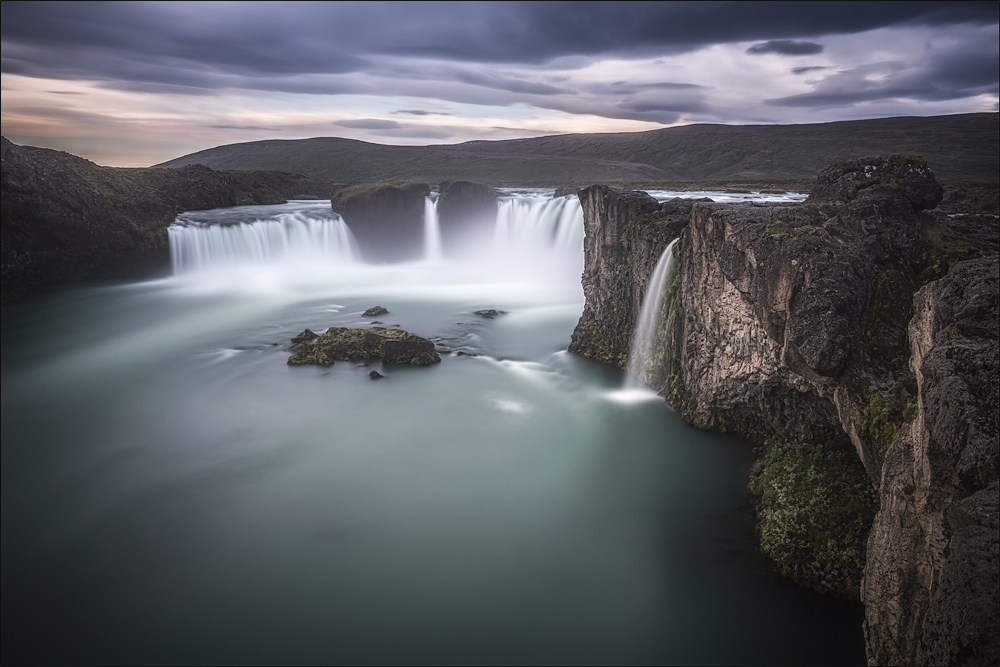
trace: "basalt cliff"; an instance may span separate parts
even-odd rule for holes
[[[756,498],[762,548],[789,577],[820,591],[861,599],[866,609],[865,635],[870,664],[995,664],[998,659],[998,285],[997,212],[961,215],[957,206],[936,210],[944,194],[924,160],[910,156],[862,159],[835,165],[820,173],[807,202],[798,205],[720,204],[674,200],[660,204],[646,194],[593,186],[579,192],[585,218],[584,310],[569,350],[622,368],[653,266],[673,238],[678,269],[665,288],[655,353],[644,377],[692,426],[743,433],[761,446],[749,485]]]

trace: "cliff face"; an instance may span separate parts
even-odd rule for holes
[[[595,185],[580,191],[579,196],[584,213],[585,235],[584,242],[585,264],[582,283],[586,301],[583,314],[573,334],[569,351],[623,369],[626,364],[630,343],[647,285],[656,263],[670,241],[678,237],[688,222],[693,204],[690,200],[675,199],[661,204],[644,192],[615,190],[602,185]]]
[[[913,353],[910,361],[919,389],[919,413],[911,428],[904,428],[887,453],[881,480],[881,508],[871,530],[862,596],[866,604],[865,634],[870,664],[996,664],[1000,655],[1000,624],[998,620],[998,435],[998,335],[998,285],[1000,265],[995,255],[956,264],[947,276],[922,288],[915,297],[915,314],[908,327]]]
[[[332,200],[332,209],[342,216],[354,234],[364,260],[371,262],[394,262],[421,259],[424,253],[424,219],[425,199],[430,193],[430,186],[422,183],[394,184],[386,183],[376,183],[351,186],[343,189]]]
[[[441,192],[437,208],[443,249],[446,255],[458,256],[466,245],[476,239],[491,236],[496,226],[498,198],[496,191],[489,187],[480,183],[468,181],[453,181],[441,183]]]
[[[695,204],[680,240],[679,320],[670,357],[670,385],[663,391],[687,421],[701,428],[736,431],[768,445],[750,485],[760,497],[762,547],[787,575],[816,589],[857,597],[859,587],[868,612],[868,647],[873,661],[915,663],[998,659],[995,644],[984,639],[997,624],[996,493],[996,255],[989,247],[961,237],[926,210],[941,200],[942,191],[921,159],[895,157],[838,164],[821,174],[808,202],[797,206]],[[638,221],[646,222],[646,235],[672,236],[677,228],[655,218],[653,204],[633,194],[594,187],[581,192],[586,224],[585,308],[570,350],[621,367],[649,273],[652,246],[632,243]],[[859,586],[868,528],[877,505],[870,496],[871,485],[852,471],[851,449],[871,480],[881,480],[882,509],[868,544],[864,587]],[[978,323],[965,325],[960,339],[940,332],[951,317]],[[991,409],[942,391],[958,382]],[[821,489],[832,486],[842,490],[827,499]],[[807,479],[797,472],[805,468],[822,477]],[[955,291],[965,285],[970,302]],[[987,415],[992,427],[977,424]],[[992,288],[983,277],[992,270]]]
[[[169,266],[169,248],[166,230],[179,212],[249,204],[283,203],[286,198],[307,197],[325,198],[331,195],[335,186],[295,175],[272,172],[218,172],[197,164],[179,169],[129,169],[102,167],[84,159],[54,150],[17,146],[3,138],[0,142],[2,161],[2,259],[3,303],[9,303],[47,285],[86,280],[122,278],[153,271],[166,271]]]

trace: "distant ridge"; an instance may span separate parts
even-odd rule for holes
[[[692,125],[633,133],[575,134],[500,141],[473,141],[454,145],[390,146],[349,139],[326,137],[298,140],[270,140],[226,145],[183,156],[155,166],[171,168],[200,163],[218,170],[275,170],[301,174],[311,178],[339,182],[410,180],[434,183],[450,179],[476,180],[496,185],[580,185],[592,183],[643,183],[697,181],[782,181],[810,179],[832,162],[858,157],[902,153],[923,154],[941,181],[991,181],[1000,178],[1000,116],[996,112],[945,116],[892,118],[797,125]]]

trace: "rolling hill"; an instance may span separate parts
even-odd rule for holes
[[[337,182],[412,180],[434,183],[449,179],[477,180],[495,185],[581,185],[595,182],[647,184],[691,181],[742,182],[777,182],[810,179],[834,161],[871,155],[906,153],[924,155],[941,181],[996,181],[1000,175],[1000,124],[996,112],[932,117],[907,117],[797,125],[692,125],[634,133],[573,134],[500,141],[473,141],[455,145],[391,146],[333,137],[292,140],[271,140],[225,145],[184,156],[155,166],[170,168],[199,163],[220,170],[279,170]]]

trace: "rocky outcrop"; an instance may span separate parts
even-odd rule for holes
[[[385,364],[409,364],[421,366],[441,362],[440,358],[430,340],[412,334],[400,329],[390,329],[381,327],[357,328],[332,327],[319,336],[307,329],[293,338],[292,354],[286,362],[290,365],[318,365],[326,367],[333,365],[337,361],[379,359]]]
[[[440,195],[437,206],[443,252],[447,255],[454,256],[460,255],[462,250],[477,239],[487,237],[494,233],[497,217],[498,196],[495,190],[483,184],[470,181],[446,181],[440,185]]]
[[[912,426],[904,429],[890,447],[882,472],[881,507],[871,530],[862,596],[866,606],[865,635],[870,664],[996,664],[1000,658],[1000,633],[998,587],[998,413],[1000,409],[998,394],[998,309],[1000,266],[995,255],[954,265],[947,276],[922,288],[915,297],[915,314],[908,327],[913,352],[910,362],[919,390],[919,414]]]
[[[395,262],[422,259],[424,252],[424,219],[425,199],[430,193],[430,185],[418,183],[393,184],[389,183],[373,183],[347,187],[337,193],[331,201],[333,210],[342,216],[355,236],[363,259],[369,262]]]
[[[131,169],[102,167],[84,159],[59,151],[15,145],[3,137],[0,141],[2,161],[2,225],[0,229],[3,304],[10,303],[48,285],[89,280],[125,278],[169,269],[169,249],[166,229],[180,212],[239,205],[281,203],[288,198],[328,198],[336,187],[296,175],[273,172],[218,172],[197,164],[177,169]]]
[[[580,192],[585,218],[584,314],[573,336],[572,351],[621,367],[655,255],[688,219],[676,249],[680,270],[674,330],[660,333],[670,336],[668,400],[689,423],[702,428],[735,431],[767,445],[751,479],[759,500],[762,546],[788,576],[818,589],[857,597],[869,523],[877,508],[859,463],[880,489],[883,507],[867,550],[864,598],[869,611],[869,648],[873,660],[903,663],[997,659],[985,639],[996,627],[996,255],[988,245],[957,233],[929,211],[943,195],[923,160],[896,155],[835,165],[821,174],[808,202],[800,205],[696,204],[684,221],[657,220],[655,201],[597,186]],[[941,347],[952,366],[936,362],[934,373],[922,370],[936,335],[924,322],[928,300],[950,305],[953,319],[992,318],[993,326],[965,327],[966,343]],[[928,397],[960,380],[989,407],[965,408],[954,393],[939,396],[935,409]],[[922,442],[947,437],[966,443],[974,430],[986,445],[949,445],[947,456]],[[994,276],[991,289],[968,269]],[[977,425],[978,415],[990,415],[993,430]],[[639,229],[660,243],[635,242]],[[969,303],[952,291],[967,284]],[[972,352],[991,342],[993,351]]]
[[[675,199],[661,204],[644,192],[613,189],[602,185],[594,185],[578,192],[584,213],[585,234],[584,243],[585,265],[582,281],[585,298],[584,311],[573,333],[569,348],[571,352],[623,369],[626,365],[630,343],[647,285],[655,265],[670,241],[676,238],[687,224],[694,204],[689,200]]]

